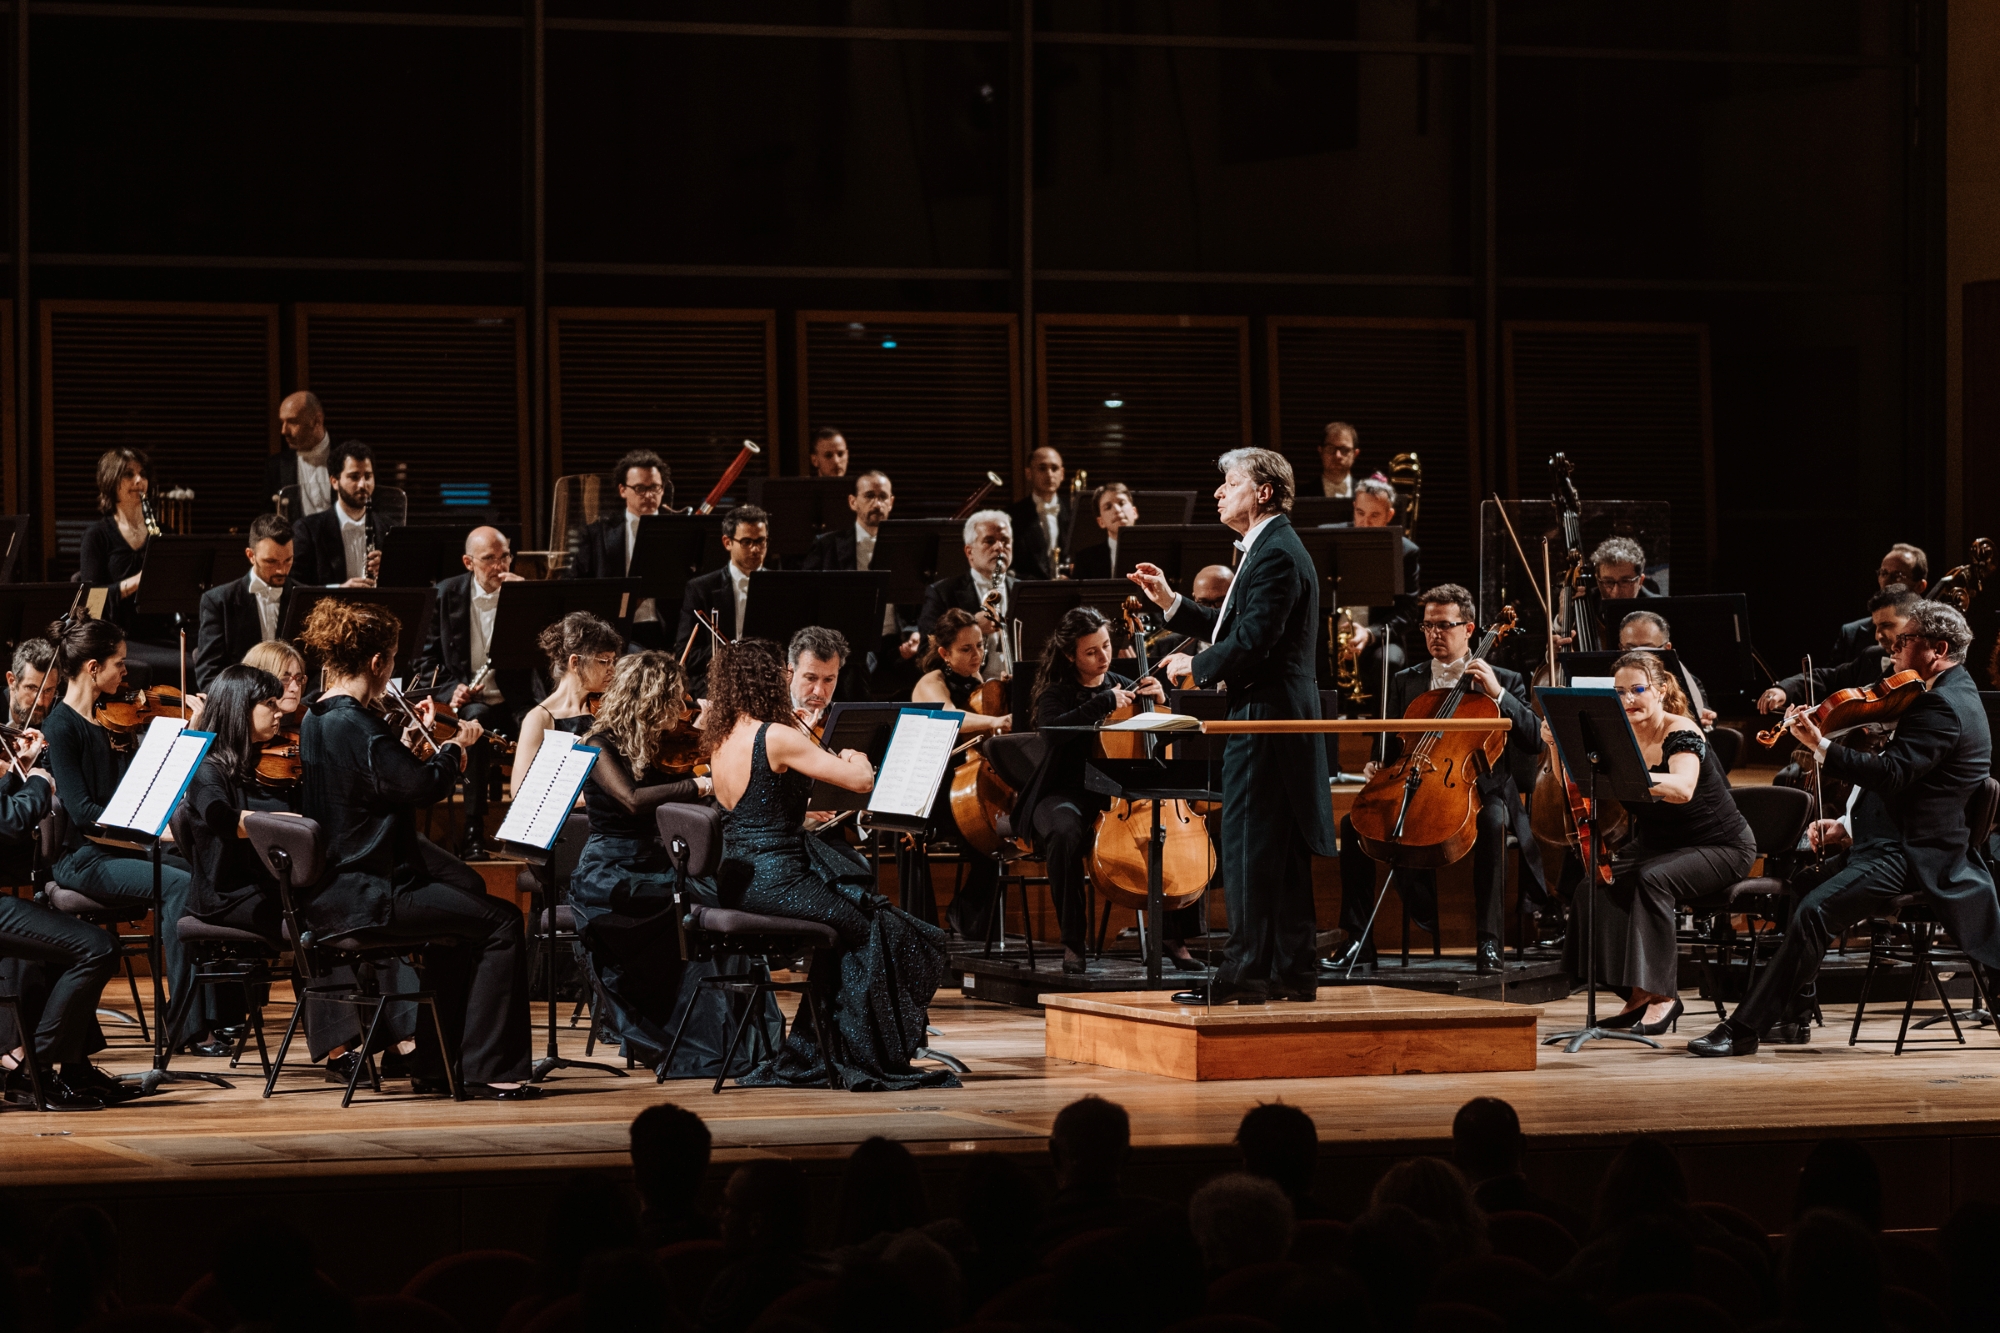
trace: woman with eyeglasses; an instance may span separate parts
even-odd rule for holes
[[[614,626],[589,612],[573,612],[543,629],[537,643],[548,659],[555,686],[551,693],[528,710],[521,723],[511,770],[516,786],[526,777],[549,729],[554,728],[580,735],[589,730],[592,719],[591,696],[601,696],[609,688],[617,662],[624,649],[624,640]]]
[[[265,671],[279,681],[280,691],[277,701],[280,731],[296,731],[308,702],[306,687],[308,678],[303,657],[289,641],[276,639],[259,642],[246,651],[241,665]]]
[[[1654,802],[1626,806],[1635,835],[1612,859],[1613,882],[1603,887],[1587,873],[1582,884],[1595,895],[1589,909],[1597,981],[1627,998],[1626,1008],[1599,1025],[1654,1036],[1671,1030],[1684,1009],[1678,997],[1676,919],[1679,904],[1714,894],[1745,876],[1756,856],[1753,834],[1732,798],[1726,773],[1704,737],[1681,687],[1655,654],[1632,651],[1614,662],[1614,686],[1653,777]],[[1573,975],[1583,975],[1584,960],[1576,955],[1569,962]]]

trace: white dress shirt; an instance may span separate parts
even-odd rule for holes
[[[1107,568],[1111,577],[1116,577],[1118,572],[1118,548],[1119,540],[1115,532],[1107,536],[1108,558]]]
[[[636,539],[640,517],[628,508],[625,513],[624,574],[629,576],[631,564],[636,544]],[[658,621],[658,617],[654,599],[646,597],[636,609],[633,617],[634,623]]]
[[[1000,594],[998,610],[994,614],[1002,627],[1000,631],[985,636],[986,655],[982,670],[983,679],[992,679],[1008,674],[1005,646],[1005,625],[1008,608],[1008,593],[1004,578],[998,583],[974,570],[970,570],[976,594],[982,603],[997,586]]]
[[[347,507],[343,504],[335,506],[343,548],[347,578],[366,578],[367,572],[368,538],[367,513],[365,508],[360,519],[350,519]]]
[[[1061,501],[1060,492],[1046,500],[1036,499],[1035,504],[1046,534],[1048,547],[1053,552],[1061,547],[1063,539],[1059,529]]]
[[[326,466],[331,444],[330,437],[323,431],[318,442],[309,449],[297,452],[297,472],[300,495],[300,517],[323,511],[333,504],[331,478]]]
[[[732,590],[734,603],[734,629],[732,637],[740,638],[743,633],[750,579],[750,575],[740,570],[732,560],[726,567],[728,580]]]
[[[858,520],[855,525],[855,566],[858,571],[866,571],[870,569],[877,540],[876,535],[870,532]]]
[[[1341,474],[1338,479],[1322,474],[1322,492],[1325,497],[1351,497],[1353,493],[1353,481],[1351,472]]]
[[[498,586],[490,593],[484,591],[476,578],[471,581],[469,663],[475,680],[489,664],[491,643],[499,596]],[[490,673],[478,698],[489,704],[503,702],[504,696]]]
[[[254,599],[260,621],[261,635],[264,640],[271,640],[277,637],[278,622],[277,618],[283,589],[273,587],[260,579],[253,569],[248,576],[248,587]]]
[[[1463,676],[1471,661],[1471,656],[1469,652],[1450,663],[1443,663],[1434,658],[1431,659],[1431,689],[1449,689],[1455,686]]]
[[[1234,545],[1239,554],[1235,569],[1239,573],[1247,562],[1257,540],[1278,514],[1273,513],[1257,521]],[[1232,579],[1231,585],[1217,611],[1213,633],[1219,636],[1237,580]],[[1165,615],[1169,620],[1179,611],[1183,596],[1177,593],[1173,602],[1166,608]]]

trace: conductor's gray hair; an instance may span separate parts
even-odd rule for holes
[[[963,544],[970,546],[977,540],[977,533],[980,526],[990,523],[996,524],[1006,531],[1011,539],[1013,534],[1011,518],[1007,512],[997,509],[986,509],[975,512],[966,520],[963,530]]]
[[[1294,473],[1289,462],[1283,455],[1268,449],[1248,447],[1228,451],[1218,459],[1217,466],[1225,476],[1239,470],[1257,487],[1267,486],[1271,487],[1271,497],[1263,512],[1290,513],[1296,491]]]
[[[1948,642],[1950,658],[1961,660],[1975,637],[1962,613],[1945,603],[1932,600],[1922,600],[1913,604],[1903,629],[1904,634],[1916,634],[1927,640]]]

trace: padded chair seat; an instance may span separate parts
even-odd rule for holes
[[[48,905],[60,912],[79,916],[88,914],[108,915],[119,921],[137,920],[146,915],[148,908],[112,905],[92,898],[85,894],[51,882],[47,886],[45,893]]]
[[[574,914],[570,906],[565,904],[555,908],[555,932],[560,933],[574,933],[576,929]],[[545,908],[540,914],[535,927],[535,933],[542,935],[550,933],[549,913]]]
[[[830,926],[816,921],[757,914],[730,909],[713,908],[696,905],[689,910],[689,925],[712,934],[737,937],[752,936],[776,936],[792,938],[819,947],[833,947],[839,943],[838,933]]]
[[[1740,898],[1766,896],[1781,896],[1786,893],[1788,885],[1785,880],[1768,877],[1755,877],[1742,880],[1730,886],[1727,892],[1728,899],[1733,902]]]
[[[272,940],[252,932],[206,922],[192,916],[183,916],[178,923],[178,933],[181,940],[257,946],[275,952],[281,952],[285,947],[280,941]]]

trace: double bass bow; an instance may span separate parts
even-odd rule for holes
[[[1396,867],[1436,869],[1462,858],[1474,845],[1481,802],[1476,782],[1502,760],[1508,733],[1494,732],[1424,732],[1407,744],[1399,757],[1379,768],[1357,795],[1350,817],[1361,847],[1373,858]],[[1475,680],[1469,668],[1451,688],[1424,692],[1403,713],[1406,718],[1500,717],[1499,704],[1471,686]],[[1509,605],[1484,633],[1470,659],[1484,660],[1498,643],[1518,627],[1514,609]]]

